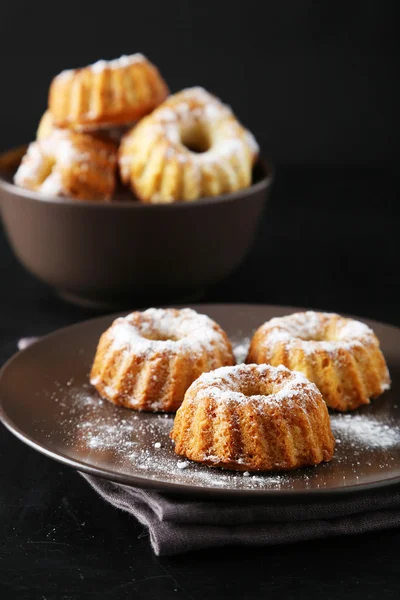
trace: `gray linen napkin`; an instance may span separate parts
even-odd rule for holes
[[[276,504],[255,502],[195,501],[180,497],[134,488],[81,473],[94,489],[110,504],[134,516],[148,529],[152,548],[157,555],[171,555],[193,550],[232,545],[259,546],[283,544],[341,535],[348,535],[392,528],[400,526],[400,485],[387,491],[353,496],[336,500],[320,501],[297,504],[280,501]]]
[[[81,473],[84,478],[101,497],[113,506],[127,512],[148,528],[151,544],[156,555],[171,555],[193,550],[233,545],[257,546],[283,544],[339,535],[348,535],[400,527],[400,486],[394,486],[385,491],[371,492],[343,497],[333,500],[325,499],[300,503],[286,502],[281,500],[277,503],[268,502],[191,500],[183,496],[175,496],[131,487]],[[17,343],[20,350],[34,342],[36,338],[24,338]]]

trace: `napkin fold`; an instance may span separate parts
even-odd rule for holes
[[[193,550],[232,545],[253,546],[273,545],[297,542],[340,535],[348,535],[400,527],[400,485],[394,485],[382,490],[331,497],[321,495],[318,499],[303,497],[302,501],[266,500],[194,500],[187,497],[161,493],[132,487],[82,473],[80,474],[102,498],[114,507],[129,513],[148,529],[151,544],[156,555],[171,555]],[[18,348],[22,349],[34,342],[37,338],[24,338],[18,342]]]
[[[171,555],[194,550],[232,545],[257,546],[283,544],[341,535],[348,535],[392,528],[400,526],[400,485],[384,491],[339,497],[335,500],[323,499],[295,503],[282,501],[249,501],[191,500],[181,496],[174,496],[132,487],[80,473],[101,497],[113,506],[130,514],[148,528],[151,545],[156,555]]]

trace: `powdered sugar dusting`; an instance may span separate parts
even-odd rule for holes
[[[177,462],[177,468],[181,470],[185,469],[190,466],[190,463],[187,461],[183,461],[181,460]]]
[[[225,348],[226,343],[220,330],[211,319],[190,309],[184,309],[177,311],[166,309],[156,309],[152,308],[140,313],[135,313],[116,320],[109,331],[113,348],[127,348],[139,355],[149,355],[156,352],[171,352],[176,353],[188,350],[197,353],[205,351],[212,353],[215,347],[222,344]]]
[[[382,448],[388,449],[396,446],[400,446],[400,427],[393,423],[389,422],[386,423],[375,419],[368,415],[350,414],[343,414],[339,415],[333,415],[331,420],[333,432],[337,435],[350,441],[359,447]]]
[[[364,343],[376,343],[373,331],[365,324],[355,320],[343,318],[333,313],[320,313],[313,311],[307,311],[302,313],[295,313],[291,315],[272,319],[259,328],[265,333],[265,345],[268,352],[273,352],[274,346],[283,343],[289,349],[300,348],[306,354],[312,354],[317,351],[325,351],[335,356],[340,349],[352,349]]]
[[[301,373],[297,371],[291,371],[282,365],[276,367],[265,364],[242,364],[231,367],[221,367],[212,371],[202,374],[191,386],[184,402],[192,402],[197,405],[201,400],[212,398],[216,401],[228,404],[233,403],[245,404],[249,402],[256,403],[260,410],[266,405],[296,402],[300,406],[306,407],[319,399],[322,404],[322,397],[316,386],[312,383]]]
[[[66,69],[62,71],[57,75],[57,79],[62,79],[67,80],[71,79],[74,74],[76,70],[72,69]]]
[[[40,184],[40,175],[45,163],[45,156],[41,144],[37,142],[33,142],[28,147],[27,151],[22,160],[14,176],[14,183],[22,187],[34,185],[36,183]]]
[[[129,473],[162,481],[173,481],[195,485],[219,488],[280,489],[281,485],[289,485],[290,481],[286,474],[274,475],[266,474],[260,475],[239,473],[210,468],[179,457],[174,453],[172,441],[169,436],[173,423],[173,415],[163,414],[139,413],[118,407],[99,398],[96,392],[86,384],[82,387],[75,387],[71,381],[64,384],[57,384],[57,393],[52,393],[52,400],[58,405],[60,418],[59,425],[65,442],[76,457],[100,465],[104,459],[120,472]],[[302,475],[307,481],[308,475]]]
[[[108,61],[104,60],[100,60],[90,66],[91,69],[95,72],[100,72],[106,69],[116,69],[130,66],[135,63],[142,62],[146,60],[143,54],[137,53],[129,56],[123,55],[119,58]]]
[[[116,69],[126,67],[136,63],[145,61],[146,57],[140,53],[136,53],[128,56],[127,55],[123,55],[119,58],[107,61],[105,60],[100,60],[88,66],[93,72],[97,73],[103,71],[106,69]],[[66,69],[61,72],[56,78],[70,79],[79,69]]]
[[[38,188],[40,192],[48,196],[58,196],[62,195],[65,191],[65,187],[62,178],[61,172],[57,171],[53,171],[44,181],[40,187]]]
[[[235,342],[233,342],[233,351],[237,364],[244,363],[244,362],[247,356],[248,351],[250,343],[250,339],[249,337],[245,337],[239,341]]]
[[[63,172],[75,165],[82,171],[87,171],[89,167],[90,155],[79,150],[70,136],[70,132],[56,129],[50,135],[38,141],[31,143],[14,177],[14,181],[17,185],[38,191],[49,196],[66,196],[68,192],[64,182]],[[107,158],[112,160],[112,156],[107,154]]]
[[[22,339],[18,340],[18,345],[17,343],[18,350],[23,350],[27,348],[33,344],[39,338],[35,337],[28,337],[24,338],[20,338]]]
[[[249,157],[255,157],[259,150],[255,137],[235,119],[230,107],[222,103],[219,99],[200,87],[192,87],[184,90],[166,100],[161,106],[152,113],[151,118],[143,123],[146,133],[146,144],[159,141],[161,135],[166,137],[170,144],[168,151],[168,157],[176,156],[179,162],[191,161],[201,168],[206,168],[216,164],[224,165],[232,159],[238,158],[245,164],[249,162]],[[182,142],[186,132],[199,125],[208,132],[211,143],[210,148],[203,152],[193,153]]]

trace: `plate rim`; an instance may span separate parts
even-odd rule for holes
[[[55,452],[35,440],[31,436],[20,429],[6,413],[2,403],[1,383],[5,373],[15,361],[25,354],[34,351],[36,344],[46,343],[51,338],[88,324],[107,319],[111,320],[125,314],[129,314],[133,310],[144,310],[145,308],[136,308],[129,311],[121,311],[94,317],[55,330],[39,338],[28,347],[13,354],[0,368],[0,422],[19,440],[43,455],[80,472],[126,485],[170,494],[191,496],[189,497],[247,498],[268,500],[281,499],[296,501],[300,499],[305,502],[307,498],[314,500],[318,498],[340,497],[384,489],[400,484],[400,475],[395,477],[366,483],[328,489],[324,488],[297,490],[289,490],[257,488],[239,489],[204,486],[197,486],[192,484],[171,482],[160,482],[160,480],[132,475],[119,474],[101,467],[92,466],[77,459],[73,459],[59,452]],[[220,308],[226,306],[238,309],[250,310],[255,307],[293,311],[303,310],[323,310],[297,306],[259,303],[210,303],[189,304],[196,310],[200,311],[209,308]],[[342,314],[359,320],[363,319],[371,323],[397,330],[400,335],[400,327],[365,317]],[[181,308],[186,305],[173,305],[177,308]]]

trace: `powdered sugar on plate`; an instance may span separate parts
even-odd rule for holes
[[[63,384],[57,383],[57,392],[52,394],[52,401],[58,406],[60,434],[62,435],[71,455],[84,462],[98,466],[104,465],[118,472],[160,481],[178,483],[210,488],[251,489],[292,489],[291,477],[286,474],[260,474],[236,472],[213,468],[198,464],[176,455],[169,434],[172,428],[174,414],[165,414],[141,413],[122,408],[100,399],[96,391],[88,384],[77,388],[73,381]],[[309,481],[309,475],[302,472],[301,477],[304,482]]]
[[[250,337],[245,337],[233,343],[233,351],[237,364],[243,363],[245,361],[248,351],[250,343]]]
[[[333,461],[314,467],[283,473],[250,473],[242,463],[243,472],[235,472],[198,464],[175,454],[173,443],[169,436],[173,425],[173,415],[142,413],[118,407],[100,398],[88,380],[97,341],[104,327],[97,330],[85,341],[80,340],[76,346],[69,342],[62,346],[64,367],[57,370],[58,361],[50,361],[40,388],[35,389],[29,401],[33,409],[29,414],[32,438],[37,443],[54,455],[69,460],[78,468],[99,469],[99,473],[115,474],[116,479],[129,481],[133,485],[149,485],[150,480],[158,490],[165,490],[164,483],[189,486],[196,493],[202,488],[230,492],[285,493],[314,491],[318,489],[332,491],[394,480],[400,477],[400,405],[395,402],[399,380],[395,353],[382,335],[382,341],[393,372],[393,388],[367,406],[348,414],[331,413],[332,429],[337,442]],[[224,325],[233,345],[238,362],[245,359],[248,342],[254,328],[263,319],[254,314],[246,327],[246,319],[240,320],[244,308],[235,309],[235,319],[222,318],[220,312],[210,309],[210,314]],[[65,363],[73,377],[65,377]]]
[[[350,473],[352,486],[354,481],[362,483],[367,477],[372,464],[378,461],[383,477],[399,459],[400,445],[400,428],[390,415],[381,406],[381,411],[373,412],[373,405],[355,414],[331,414],[332,428],[337,441],[335,456],[331,463],[286,473],[256,473],[227,471],[198,464],[176,455],[169,434],[173,425],[173,414],[141,413],[115,406],[111,403],[100,399],[96,391],[88,383],[78,387],[73,379],[64,383],[57,383],[56,390],[52,395],[52,400],[58,407],[60,432],[73,457],[85,463],[113,470],[118,473],[163,482],[175,483],[216,489],[290,491],[327,487],[326,471],[343,485],[347,485]]]
[[[174,445],[169,436],[172,429],[174,414],[142,413],[116,406],[102,399],[88,382],[87,375],[75,374],[75,378],[54,382],[48,394],[49,400],[43,419],[35,419],[36,427],[41,430],[46,440],[52,440],[54,436],[63,442],[65,455],[84,464],[128,477],[133,476],[159,483],[172,483],[194,487],[236,491],[245,490],[288,492],[332,488],[352,486],[395,477],[400,471],[400,427],[397,419],[398,407],[393,402],[393,391],[356,412],[345,414],[331,413],[332,429],[337,442],[333,461],[314,467],[283,473],[255,473],[230,471],[198,464],[175,454]],[[230,332],[237,361],[244,361],[250,339],[246,335],[252,332],[239,330],[234,333]],[[57,415],[47,422],[49,411]],[[90,367],[91,355],[86,368]]]
[[[384,422],[376,420],[373,416],[361,414],[341,414],[331,416],[332,429],[335,435],[348,441],[354,446],[371,449],[376,448],[389,449],[400,445],[400,427],[392,422]]]

